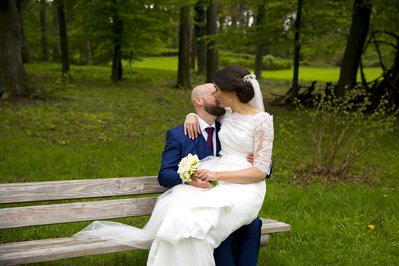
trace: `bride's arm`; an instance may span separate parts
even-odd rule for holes
[[[233,183],[247,184],[254,183],[264,180],[266,176],[266,173],[264,173],[256,167],[251,167],[246,169],[235,171],[229,171],[215,172],[204,169],[198,170],[197,175],[198,178],[204,181],[224,181],[228,182]]]
[[[205,181],[224,181],[234,183],[240,183],[245,184],[258,182],[264,180],[269,170],[269,167],[271,163],[272,148],[274,136],[273,123],[272,116],[266,113],[256,122],[255,135],[255,149],[253,167],[236,171],[230,171],[214,172],[203,169],[197,172],[199,178]]]

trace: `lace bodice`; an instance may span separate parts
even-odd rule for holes
[[[220,154],[223,157],[246,157],[248,153],[254,152],[254,161],[253,166],[261,170],[262,172],[267,173],[271,162],[272,150],[274,136],[273,123],[273,117],[264,111],[255,115],[243,115],[233,112],[228,108],[225,115],[219,119],[222,125],[219,133],[219,137],[221,144],[221,149]],[[243,164],[247,165],[246,158]]]

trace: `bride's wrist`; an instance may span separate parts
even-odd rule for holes
[[[189,113],[186,117],[186,119],[190,116],[192,115],[197,116],[196,113]]]

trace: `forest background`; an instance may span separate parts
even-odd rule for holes
[[[215,70],[233,64],[239,64],[255,72],[260,82],[268,112],[274,115],[275,137],[273,154],[274,170],[272,179],[267,181],[268,191],[260,216],[279,220],[291,224],[293,231],[272,236],[270,246],[261,248],[258,265],[399,265],[398,210],[399,163],[394,159],[398,157],[399,139],[395,110],[398,103],[399,57],[399,1],[390,0],[288,1],[179,1],[175,0],[155,1],[81,1],[77,0],[35,1],[6,0],[0,6],[0,35],[2,48],[10,41],[10,49],[0,49],[0,107],[2,118],[0,125],[0,179],[1,183],[156,175],[159,168],[166,130],[182,123],[186,114],[192,111],[189,88],[212,79]],[[86,223],[0,230],[0,242],[6,242],[68,236],[84,227]],[[51,262],[60,265],[145,265],[147,250]],[[350,108],[319,96],[331,92],[349,98]],[[19,25],[17,39],[8,41],[7,31]],[[134,225],[142,225],[147,218],[117,220]],[[296,109],[295,100],[298,96],[305,105]],[[15,18],[12,24],[1,19]],[[385,102],[387,109],[378,109]]]

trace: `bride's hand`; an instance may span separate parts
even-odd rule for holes
[[[209,182],[203,181],[199,179],[194,180],[194,178],[192,181],[188,183],[189,185],[199,188],[207,188],[211,186],[211,184]]]
[[[185,121],[184,124],[184,133],[186,136],[188,132],[188,134],[190,139],[194,139],[197,138],[198,134],[202,134],[201,133],[199,125],[198,120],[195,114],[192,114],[187,116]]]
[[[197,178],[204,181],[208,182],[209,181],[218,181],[219,177],[218,178],[217,172],[210,171],[205,169],[202,169],[197,171]]]

